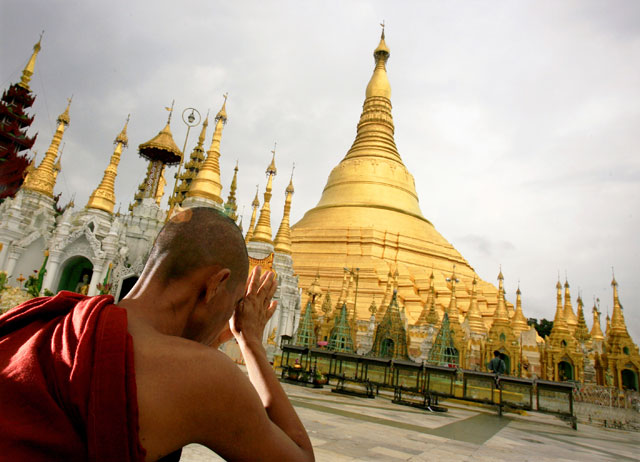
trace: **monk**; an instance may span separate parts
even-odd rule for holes
[[[180,448],[190,443],[202,443],[227,460],[266,461],[314,461],[313,449],[306,432],[268,362],[262,343],[264,327],[277,306],[271,300],[276,290],[275,274],[255,268],[247,280],[248,260],[244,240],[235,223],[213,209],[195,208],[183,211],[168,222],[157,237],[142,275],[127,297],[115,306],[111,296],[86,297],[64,291],[54,297],[31,300],[0,317],[0,454],[12,460],[126,460],[135,461],[178,460]],[[245,360],[249,378],[216,347],[235,337]]]

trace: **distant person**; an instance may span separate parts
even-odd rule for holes
[[[248,259],[243,237],[234,222],[213,209],[195,208],[181,212],[167,223],[156,238],[142,275],[125,299],[115,306],[111,296],[88,297],[69,292],[30,300],[0,317],[0,453],[3,459],[15,461],[136,461],[179,460],[181,448],[190,443],[202,443],[227,460],[274,461],[314,461],[313,450],[305,430],[271,368],[261,341],[265,325],[277,306],[271,301],[277,286],[273,273],[255,268],[247,281]],[[248,369],[249,378],[216,347],[235,336]]]
[[[503,374],[506,370],[506,365],[504,360],[502,359],[501,354],[498,350],[493,351],[494,357],[490,361],[488,365],[488,370],[496,374]]]

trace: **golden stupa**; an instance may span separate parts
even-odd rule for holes
[[[498,298],[496,287],[479,279],[474,270],[462,256],[435,228],[432,223],[423,216],[416,191],[414,178],[404,165],[396,147],[390,97],[391,90],[386,71],[386,63],[390,55],[383,30],[380,42],[374,53],[375,67],[368,85],[355,140],[342,161],[332,170],[317,206],[306,212],[303,218],[291,228],[293,266],[300,279],[300,285],[305,291],[318,275],[322,290],[331,292],[334,302],[347,302],[351,313],[355,304],[358,319],[368,319],[372,299],[383,300],[388,282],[397,271],[398,301],[405,309],[410,325],[417,321],[429,295],[431,271],[435,276],[436,306],[441,319],[451,297],[451,288],[447,280],[454,268],[460,281],[456,289],[461,323],[470,304],[473,280],[477,277],[476,298],[484,323],[490,327]]]

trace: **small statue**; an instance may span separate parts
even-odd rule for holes
[[[84,274],[81,281],[80,280],[76,286],[75,291],[75,292],[84,295],[88,295],[89,282],[89,278],[87,274]]]
[[[611,372],[608,368],[605,372],[605,383],[607,387],[611,387],[613,383],[613,377]]]
[[[276,335],[276,328],[275,326],[269,335],[267,340],[267,344],[272,345],[276,345],[275,339]]]

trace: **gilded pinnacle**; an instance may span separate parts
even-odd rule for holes
[[[26,90],[30,90],[29,84],[34,72],[36,60],[37,56],[41,49],[41,42],[44,32],[43,30],[38,41],[33,48],[33,52],[29,60],[22,73],[21,81],[18,85]]]
[[[126,132],[129,121],[129,116],[128,116],[123,129],[116,138],[115,143],[116,145],[109,164],[104,172],[103,178],[101,182],[91,195],[86,207],[105,211],[112,214],[115,206],[115,194],[114,187],[117,174],[117,169],[123,148],[127,146],[128,141]]]

